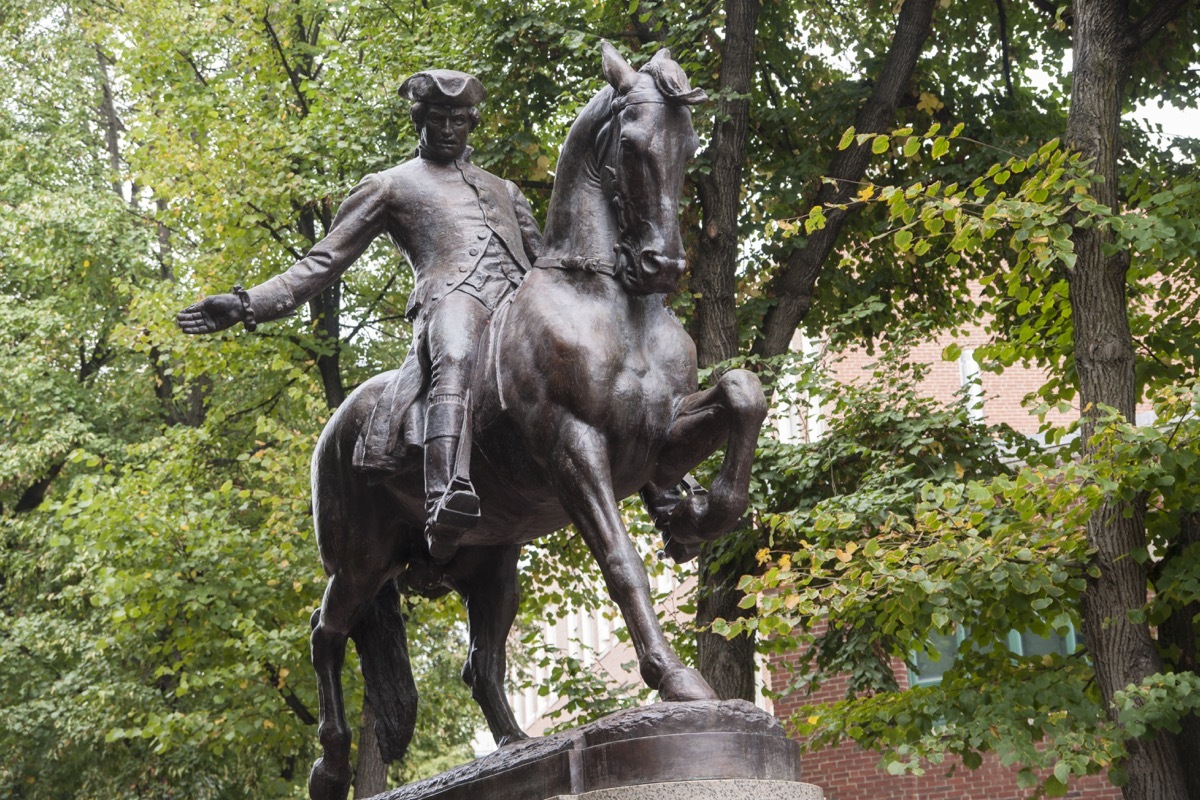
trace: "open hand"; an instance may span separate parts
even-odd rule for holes
[[[203,334],[216,332],[231,327],[244,319],[243,303],[236,294],[229,293],[210,296],[180,311],[176,318],[177,325],[185,334]]]

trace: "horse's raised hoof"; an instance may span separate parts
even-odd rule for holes
[[[308,788],[310,800],[346,800],[351,782],[351,777],[348,769],[338,770],[327,767],[324,758],[318,758],[314,763],[308,779]]]
[[[709,509],[709,494],[706,492],[689,495],[677,504],[672,511],[666,528],[670,539],[686,547],[697,545],[715,538],[707,534],[701,525]]]
[[[669,702],[675,702],[701,700],[718,700],[718,696],[697,670],[685,667],[680,667],[669,672],[664,675],[658,688],[661,700]]]
[[[664,543],[664,548],[662,556],[671,558],[672,561],[678,564],[686,563],[698,557],[700,550],[700,545],[696,544],[684,544],[672,538],[667,537]]]

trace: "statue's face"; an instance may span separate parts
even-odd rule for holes
[[[435,157],[450,160],[460,158],[466,149],[471,126],[471,118],[468,109],[463,107],[452,107],[432,105],[427,112],[420,133],[421,142],[427,152]]]

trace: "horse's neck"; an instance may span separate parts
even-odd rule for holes
[[[613,261],[613,250],[617,238],[608,201],[602,196],[598,183],[585,174],[580,174],[566,192],[556,191],[548,215],[542,254],[547,257],[562,258],[570,256],[582,258],[596,258],[602,261]]]
[[[591,101],[570,129],[560,156],[546,222],[542,256],[549,258],[595,258],[605,261],[613,261],[613,249],[617,239],[616,219],[608,199],[602,194],[596,155],[594,151],[598,131],[604,122],[612,91],[606,88]]]

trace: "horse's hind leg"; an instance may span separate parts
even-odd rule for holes
[[[689,471],[724,443],[727,450],[720,470],[708,493],[692,491],[681,497],[669,514],[656,514],[656,520],[668,538],[667,552],[679,561],[695,556],[697,544],[714,539],[734,529],[748,505],[750,474],[759,432],[768,407],[756,375],[745,370],[732,370],[721,377],[715,387],[686,397],[670,431],[668,444],[660,454],[654,482],[643,494],[651,504],[668,498],[667,493],[656,487],[674,487]]]
[[[578,422],[569,422],[562,426],[553,457],[556,486],[560,499],[602,570],[610,596],[620,608],[637,655],[641,675],[648,686],[658,690],[662,699],[670,701],[716,699],[715,693],[697,671],[684,665],[665,638],[652,605],[649,584],[642,560],[627,535],[613,492],[605,440],[596,430]]]
[[[319,703],[319,718],[318,737],[324,753],[314,764],[310,773],[308,789],[311,800],[345,800],[351,780],[350,756],[351,736],[345,713],[341,677],[349,626],[334,622],[341,617],[328,611],[337,606],[341,583],[335,574],[329,581],[321,607],[314,615],[311,639],[311,657],[317,676]]]
[[[473,697],[483,712],[497,745],[501,746],[527,737],[517,723],[504,690],[507,638],[518,609],[519,595],[517,564],[520,548],[517,544],[503,547],[483,547],[460,551],[459,558],[451,568],[451,580],[464,599],[468,614],[469,628],[469,651],[462,678],[471,688]]]
[[[350,580],[336,572],[329,580],[320,610],[315,614],[311,640],[311,657],[317,677],[319,700],[319,717],[318,736],[323,752],[310,771],[308,788],[311,800],[345,800],[353,776],[350,761],[351,731],[346,719],[341,678],[347,639],[373,600],[384,576],[373,581],[369,575],[359,575]]]

